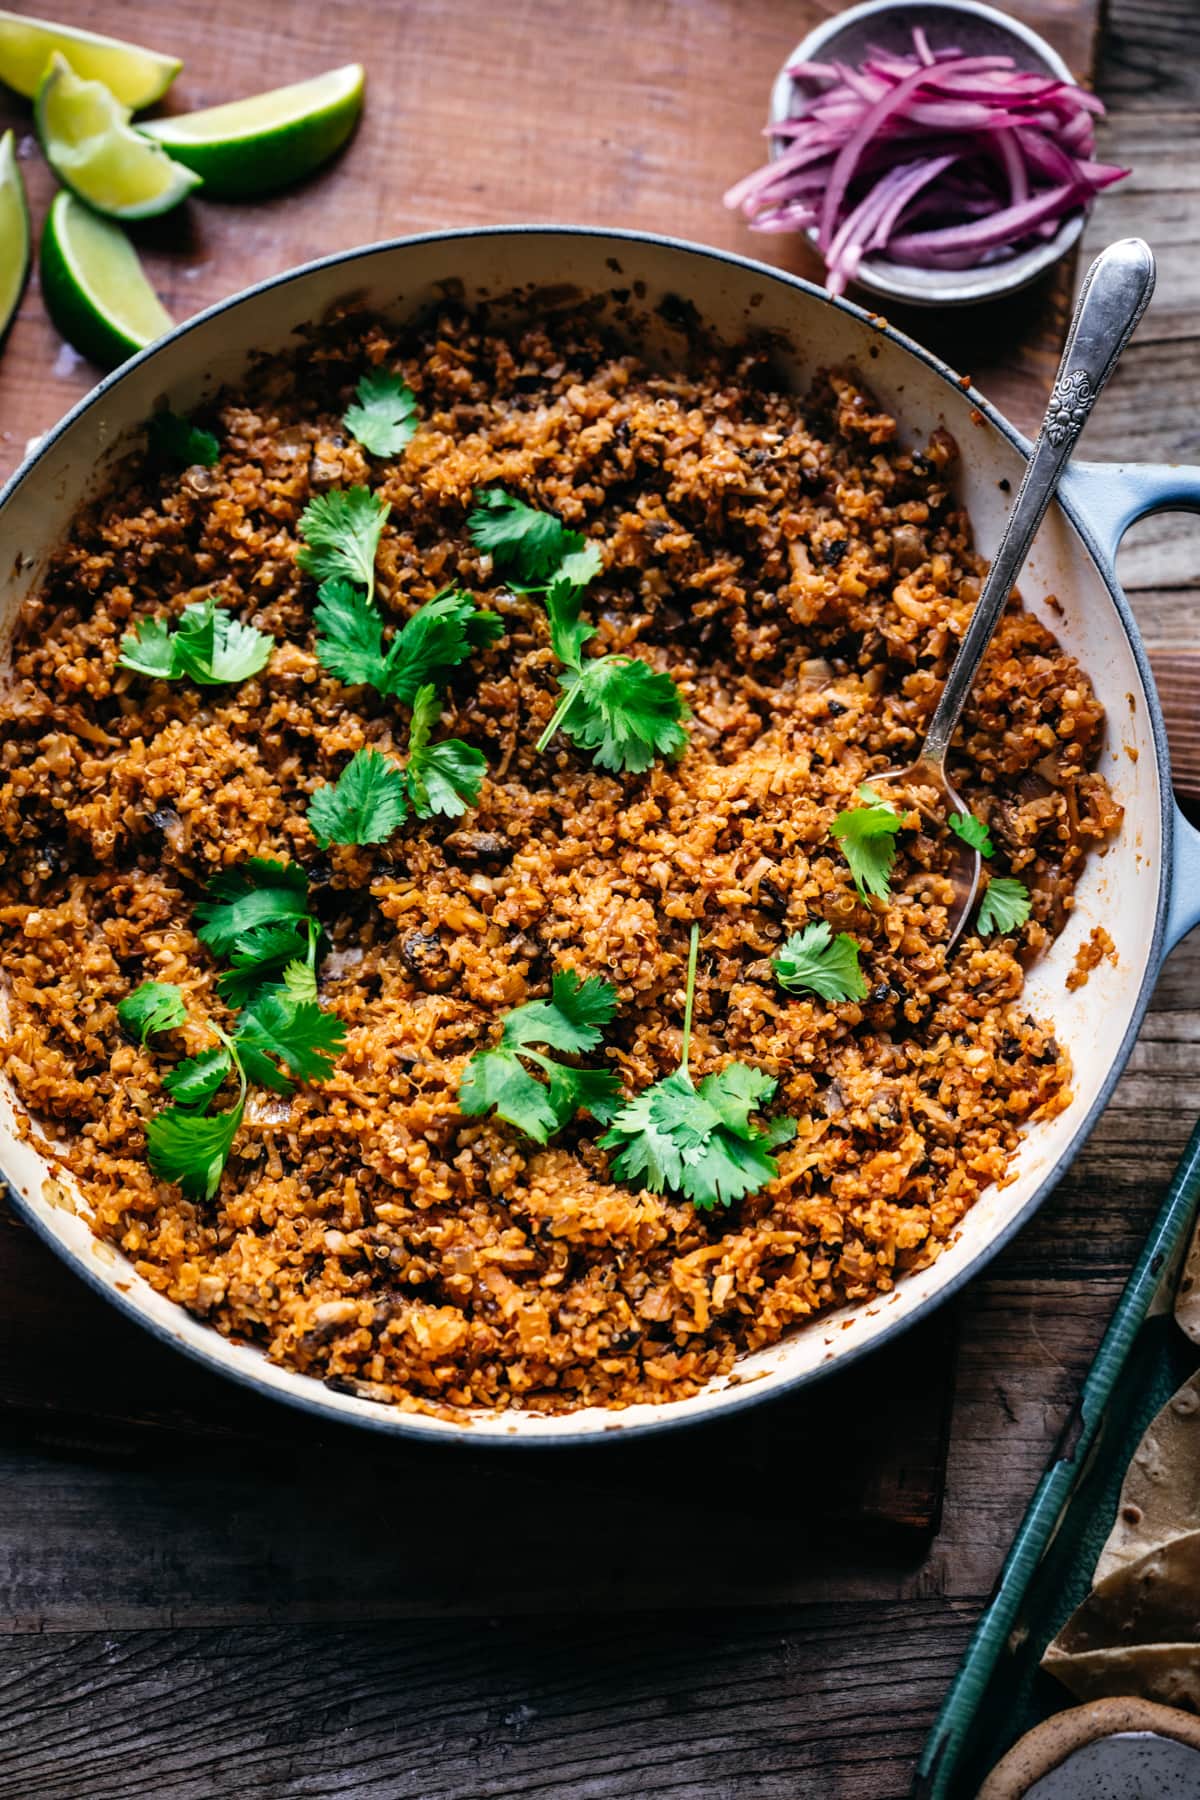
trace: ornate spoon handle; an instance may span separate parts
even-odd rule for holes
[[[976,674],[1063,471],[1094,404],[1151,297],[1155,276],[1154,255],[1141,239],[1115,241],[1095,259],[1083,283],[1046,413],[995,557],[929,726],[920,761],[942,765]]]

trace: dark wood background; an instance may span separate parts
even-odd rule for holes
[[[944,1520],[933,1543],[817,1539],[809,1521],[838,1485],[828,1468],[845,1428],[817,1411],[789,1463],[696,1435],[644,1485],[607,1473],[585,1483],[548,1461],[531,1477],[499,1462],[402,1463],[355,1440],[277,1431],[266,1409],[247,1431],[144,1436],[145,1410],[187,1410],[192,1372],[151,1392],[139,1338],[110,1366],[89,1355],[88,1301],[13,1224],[0,1222],[0,1372],[6,1392],[31,1398],[0,1418],[0,1800],[465,1799],[537,1795],[539,1800],[896,1800],[1102,1329],[1200,1103],[1200,943],[1171,958],[1131,1066],[1090,1144],[1039,1219],[973,1286],[958,1312],[959,1350]],[[644,225],[764,254],[779,240],[754,240],[719,209],[719,191],[752,161],[769,77],[818,7],[761,0],[516,0],[510,5],[284,0],[182,6],[53,0],[59,16],[181,50],[188,64],[171,104],[200,106],[358,56],[372,83],[362,130],[339,167],[266,209],[198,206],[142,235],[148,263],[177,317],[307,255],[406,230],[528,217]],[[1135,168],[1093,221],[1089,243],[1137,230],[1160,255],[1159,297],[1088,433],[1088,455],[1199,461],[1200,69],[1194,50],[1195,0],[1114,0],[1096,77],[1110,110],[1105,149]],[[995,316],[919,323],[1021,423],[1033,423],[1053,367],[1065,294],[1051,285]],[[94,378],[54,338],[33,285],[0,364],[0,473]],[[1131,533],[1121,567],[1151,645],[1193,642],[1200,530],[1174,518]],[[920,1372],[885,1350],[858,1418],[884,1393],[940,1380],[950,1345],[939,1326]],[[1091,12],[1061,0],[1027,6],[1080,69],[1091,55]],[[129,1434],[86,1418],[107,1370]],[[42,1346],[60,1316],[56,1405],[47,1408]],[[49,186],[31,151],[24,164],[39,215]],[[28,110],[4,98],[0,118],[28,136]]]

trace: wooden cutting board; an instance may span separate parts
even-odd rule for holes
[[[405,0],[279,0],[256,8],[238,0],[210,0],[204,7],[125,0],[119,10],[87,0],[53,0],[53,16],[96,30],[109,30],[181,55],[186,65],[163,110],[204,107],[355,59],[368,65],[367,109],[355,140],[335,165],[293,191],[256,206],[199,203],[137,232],[138,246],[169,309],[181,320],[246,285],[315,256],[394,235],[476,224],[535,220],[638,227],[730,248],[820,279],[807,244],[754,235],[720,206],[722,190],[761,159],[767,91],[779,64],[834,0],[607,0],[589,7],[576,0]],[[952,1385],[953,1330],[945,1313],[877,1358],[803,1395],[724,1426],[653,1444],[554,1459],[556,1493],[620,1482],[650,1496],[679,1494],[694,1463],[697,1482],[724,1507],[802,1519],[831,1535],[925,1538],[938,1526]],[[437,1464],[438,1453],[366,1443],[244,1394],[152,1342],[79,1285],[34,1238],[0,1210],[0,1430],[93,1453],[145,1459],[185,1440],[243,1459],[250,1448],[337,1442],[339,1456]],[[1019,426],[1036,425],[1059,357],[1072,278],[1065,267],[1023,296],[966,314],[891,316],[977,382]],[[90,388],[98,373],[62,344],[45,316],[34,276],[0,362],[0,478],[16,467],[26,445]],[[1092,69],[1099,0],[1025,0],[1006,9],[1040,28],[1082,78]],[[36,227],[54,186],[38,154],[25,102],[0,93],[0,131],[14,126]],[[510,1469],[493,1505],[527,1506],[529,1489],[552,1477]],[[810,1480],[813,1444],[821,1448],[822,1486]]]
[[[180,320],[251,283],[317,256],[395,235],[488,223],[548,221],[638,228],[711,243],[820,279],[820,265],[806,243],[753,234],[720,204],[723,190],[763,158],[767,93],[780,64],[816,21],[841,8],[832,0],[510,0],[504,7],[482,0],[274,0],[262,6],[219,0],[200,6],[149,0],[45,0],[54,18],[140,40],[183,57],[184,67],[161,110],[171,112],[209,106],[355,59],[368,67],[368,101],[358,134],[337,164],[286,194],[252,205],[195,202],[135,233],[165,305]],[[966,372],[1022,427],[1036,423],[1060,352],[1069,270],[1025,294],[966,314],[892,316]],[[96,372],[64,348],[44,314],[34,277],[0,363],[0,478],[17,465],[28,437],[44,430],[93,384]],[[1003,8],[1039,28],[1082,78],[1092,68],[1100,0],[1023,0]],[[0,131],[14,127],[37,230],[54,185],[33,140],[28,104],[0,91]]]

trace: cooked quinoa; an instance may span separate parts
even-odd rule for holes
[[[875,1296],[937,1257],[985,1186],[1003,1181],[1024,1128],[1069,1104],[1069,1058],[1023,1000],[1024,966],[1061,928],[1083,861],[1121,819],[1095,763],[1104,717],[1085,672],[1015,603],[998,632],[960,731],[954,779],[997,842],[993,868],[1030,886],[1034,917],[1015,939],[966,937],[946,956],[949,847],[936,825],[901,836],[890,901],[860,901],[829,825],[870,774],[911,759],[980,586],[981,564],[954,496],[956,447],[945,431],[910,449],[853,370],[823,374],[804,398],[779,389],[766,350],[690,346],[666,374],[629,355],[590,309],[517,331],[453,307],[409,335],[353,314],[311,332],[298,356],[267,362],[203,416],[222,441],[219,464],[172,473],[136,464],[82,517],[20,622],[0,735],[0,954],[11,1010],[1,1058],[36,1136],[83,1187],[95,1226],[152,1285],[221,1331],[329,1384],[413,1409],[577,1407],[679,1399],[822,1311]],[[798,1129],[769,1188],[714,1213],[614,1182],[595,1122],[582,1117],[542,1148],[495,1118],[464,1119],[455,1098],[466,1059],[495,1041],[506,1010],[545,993],[556,968],[608,978],[620,999],[603,1055],[631,1095],[676,1066],[691,921],[703,926],[691,1067],[698,1078],[737,1058],[770,1072]],[[385,847],[319,850],[305,821],[307,798],[361,747],[402,748],[407,714],[328,675],[313,654],[314,584],[296,568],[298,515],[316,492],[370,484],[392,506],[378,561],[380,606],[397,623],[451,581],[500,611],[507,635],[452,675],[441,729],[482,749],[490,764],[478,807],[459,820],[409,821]],[[346,1048],[329,1080],[284,1099],[255,1090],[215,1201],[193,1204],[148,1172],[144,1131],[172,1061],[211,1042],[201,1020],[229,1020],[191,914],[212,874],[253,855],[303,862],[331,947],[321,969],[321,1002],[345,1021]],[[561,737],[534,752],[558,695],[543,608],[504,590],[464,523],[474,489],[499,483],[597,540],[606,568],[587,596],[599,651],[634,652],[677,679],[693,711],[688,753],[643,775],[605,775]],[[278,641],[267,670],[237,688],[155,683],[115,663],[131,624],[214,594]],[[820,918],[859,941],[870,996],[859,1005],[783,994],[769,963],[786,934]],[[370,459],[339,425],[358,378],[379,364],[400,369],[420,401],[419,434],[394,461]],[[145,1051],[122,1035],[116,1004],[147,977],[182,985],[194,1023]]]

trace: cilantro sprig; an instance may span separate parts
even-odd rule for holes
[[[308,824],[321,848],[327,848],[331,843],[369,845],[383,842],[391,837],[408,815],[408,796],[404,773],[388,757],[370,747],[358,750],[335,782],[316,789],[310,801],[307,814]]]
[[[417,609],[384,648],[384,620],[372,600],[348,579],[336,578],[321,584],[315,616],[317,656],[326,669],[348,685],[368,684],[383,696],[411,705],[423,684],[440,681],[454,668],[503,635],[503,623],[493,611],[477,608],[473,596],[448,588]]]
[[[569,968],[553,975],[550,999],[530,1002],[514,1009],[504,1019],[500,1041],[495,1048],[475,1053],[465,1067],[458,1090],[459,1109],[470,1117],[491,1111],[543,1145],[582,1109],[604,1124],[613,1117],[620,1095],[618,1078],[608,1070],[581,1068],[558,1061],[534,1046],[576,1055],[595,1049],[601,1040],[601,1027],[611,1021],[616,1007],[616,989],[599,977],[582,980]],[[543,1083],[524,1064],[531,1063],[546,1078]]]
[[[778,984],[788,992],[809,991],[828,1001],[862,1000],[869,989],[860,967],[858,942],[847,933],[833,934],[827,921],[818,920],[791,934],[771,963]]]
[[[558,682],[564,694],[535,747],[542,753],[560,728],[582,749],[592,750],[596,765],[613,771],[644,772],[657,756],[674,757],[686,750],[688,739],[684,722],[691,714],[671,676],[652,670],[645,661],[614,654],[584,660],[582,649],[596,629],[581,618],[580,591],[570,580],[554,580],[544,597],[550,624],[552,649],[566,668]]]
[[[1010,933],[1018,929],[1028,921],[1032,908],[1031,896],[1025,885],[1016,877],[990,877],[979,905],[976,920],[976,929],[982,936],[995,932]]]
[[[481,752],[455,738],[432,744],[429,737],[442,709],[438,686],[448,672],[503,635],[503,623],[493,611],[478,608],[470,595],[448,588],[417,609],[385,646],[383,618],[369,596],[350,580],[335,577],[321,584],[315,616],[317,657],[332,674],[351,685],[366,684],[412,708],[407,761],[403,771],[376,750],[358,751],[334,785],[318,788],[310,803],[308,820],[320,845],[386,842],[411,811],[418,817],[457,816],[476,802],[487,763]]]
[[[211,598],[186,606],[175,629],[158,620],[144,620],[122,641],[118,664],[157,680],[172,681],[187,677],[200,685],[222,685],[243,682],[266,667],[276,643],[273,636],[241,622]]]
[[[213,433],[192,424],[191,420],[164,409],[152,415],[148,427],[150,450],[163,461],[185,468],[197,465],[212,467],[221,455],[219,441]]]
[[[477,492],[467,525],[476,548],[491,555],[497,569],[513,589],[520,592],[539,591],[559,577],[582,589],[603,569],[600,547],[566,525],[554,514],[538,510],[498,487]]]
[[[327,1078],[344,1043],[343,1023],[318,1005],[316,971],[321,929],[307,911],[307,883],[303,869],[266,859],[252,859],[210,883],[210,899],[197,906],[198,936],[215,954],[231,961],[218,983],[222,996],[240,1009],[232,1033],[210,1020],[205,1023],[217,1042],[196,1056],[186,1058],[163,1076],[163,1086],[172,1103],[147,1123],[147,1155],[152,1171],[162,1179],[178,1183],[189,1199],[210,1200],[215,1195],[244,1114],[249,1083],[286,1095],[294,1091],[295,1079],[313,1081]],[[123,1027],[144,1045],[151,1036],[185,1025],[189,1016],[182,991],[174,984],[145,982],[117,1006]],[[209,1109],[229,1077],[238,1080],[238,1099],[224,1112]]]
[[[762,1110],[776,1092],[777,1080],[750,1066],[736,1061],[694,1085],[688,1069],[700,926],[693,925],[689,951],[681,1059],[676,1071],[646,1089],[620,1111],[599,1144],[616,1152],[611,1165],[615,1176],[660,1192],[669,1189],[690,1200],[700,1211],[728,1205],[763,1186],[778,1174],[778,1166],[770,1152],[795,1136],[795,1120],[781,1115],[761,1127],[751,1122],[751,1114]]]
[[[1021,928],[1031,916],[1032,900],[1026,885],[1015,877],[989,876],[976,913],[975,926],[980,935],[988,935],[994,932],[1011,933]],[[986,823],[970,812],[964,814],[952,813],[948,821],[951,831],[983,858],[991,858],[996,850]]]
[[[476,805],[487,766],[486,759],[480,751],[456,738],[431,743],[430,734],[441,713],[441,700],[434,685],[428,684],[420,688],[414,698],[405,775],[409,801],[416,816],[423,819],[436,814],[452,817],[460,816],[468,805]]]
[[[591,754],[599,767],[614,771],[644,772],[658,756],[674,757],[686,750],[689,711],[674,681],[642,660],[615,654],[584,660],[582,651],[597,629],[581,615],[582,590],[603,568],[599,546],[567,527],[553,514],[541,512],[499,488],[480,492],[467,522],[476,547],[491,554],[498,570],[516,590],[539,595],[547,610],[552,649],[566,670],[558,679],[563,696],[535,748],[542,754],[558,730]]]
[[[410,442],[417,428],[417,403],[413,392],[399,375],[387,370],[375,370],[364,375],[357,386],[355,402],[346,410],[343,425],[370,454],[381,457],[397,455]]]
[[[363,585],[369,602],[374,596],[377,550],[391,506],[364,487],[357,486],[316,496],[305,508],[298,523],[304,543],[296,555],[299,567],[320,582],[341,579]]]
[[[430,733],[441,712],[441,701],[436,688],[428,683],[414,697],[406,765],[402,768],[382,753],[367,747],[356,752],[335,783],[317,788],[310,801],[307,818],[317,842],[325,849],[332,843],[368,845],[387,841],[411,812],[421,820],[437,814],[455,818],[477,802],[487,763],[481,752],[457,738],[431,743]]]
[[[904,819],[865,782],[857,790],[863,805],[842,810],[833,821],[831,832],[843,850],[859,895],[865,900],[870,894],[887,900],[890,892],[890,877],[897,853],[895,839],[904,826]]]

